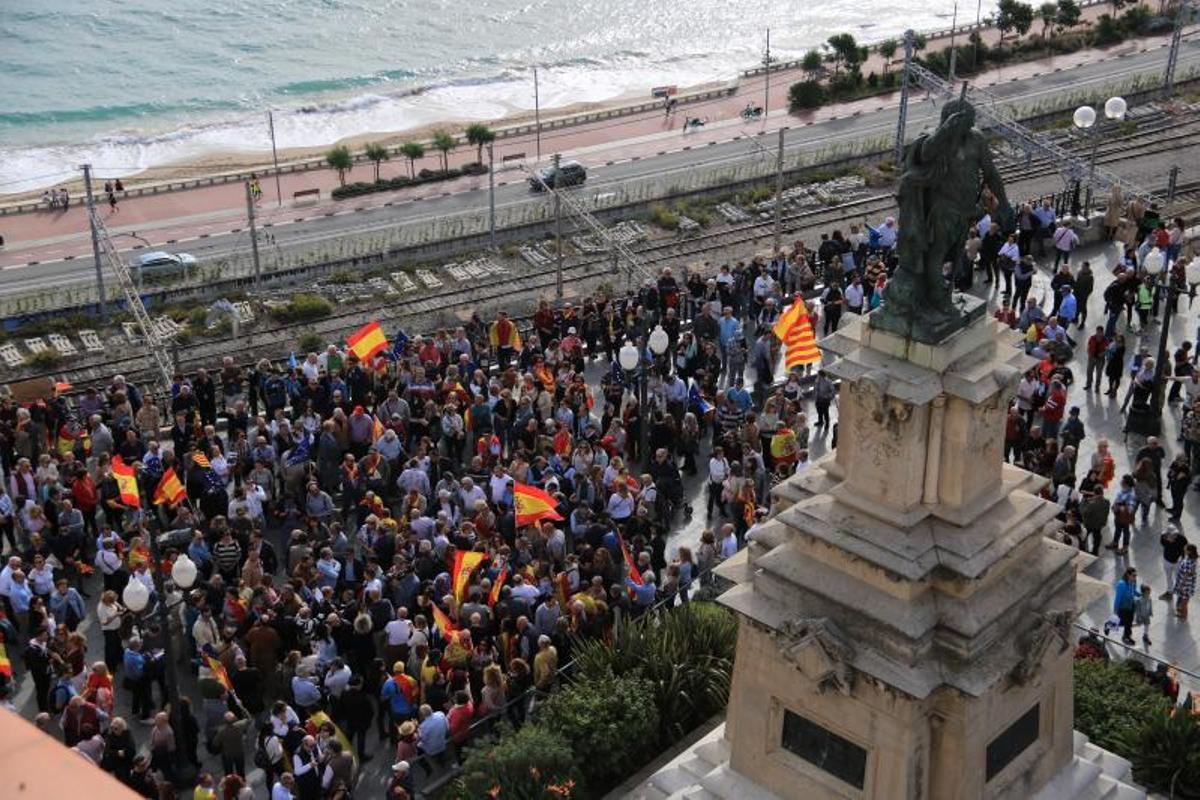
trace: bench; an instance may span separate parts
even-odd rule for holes
[[[307,202],[311,201],[314,202],[318,201],[320,197],[320,188],[313,188],[294,192],[293,197],[294,203]]]

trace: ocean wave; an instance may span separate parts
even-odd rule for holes
[[[179,103],[150,102],[96,106],[74,109],[56,109],[32,112],[14,111],[0,111],[0,127],[46,126],[60,124],[105,122],[113,120],[127,120],[150,116],[184,112],[188,113],[218,111],[238,108],[240,104],[235,101],[192,100]]]

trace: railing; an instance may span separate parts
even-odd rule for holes
[[[1076,622],[1072,626],[1075,631],[1103,642],[1111,659],[1117,653],[1119,653],[1117,660],[1141,663],[1145,667],[1148,674],[1152,673],[1161,665],[1165,665],[1180,685],[1179,698],[1180,702],[1189,692],[1200,697],[1200,674],[1154,656],[1145,650],[1140,650],[1117,639],[1106,635],[1098,628],[1081,624]]]

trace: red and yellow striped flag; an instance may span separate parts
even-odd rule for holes
[[[484,561],[486,554],[481,552],[456,550],[451,571],[451,583],[453,594],[457,602],[462,604],[471,574]]]
[[[435,603],[431,605],[433,619],[434,623],[442,633],[444,639],[448,642],[452,641],[457,630],[453,623],[445,612],[440,609]]]
[[[233,688],[232,683],[224,666],[218,659],[210,655],[204,654],[205,664],[212,674],[213,678],[227,690],[232,692]]]
[[[384,426],[381,420],[378,416],[375,416],[373,420],[372,431],[372,441],[377,442],[384,436],[385,430]]]
[[[569,606],[571,593],[570,588],[570,579],[568,574],[564,571],[559,573],[555,579],[555,587],[558,600],[563,613],[565,613]]]
[[[545,491],[536,487],[520,483],[514,483],[514,500],[516,516],[515,522],[518,527],[529,525],[544,519],[559,521],[563,519],[556,509],[556,501]]]
[[[618,539],[624,561],[628,570],[628,576],[635,584],[639,586],[643,585],[644,581],[635,561],[624,539],[618,533]]]
[[[8,657],[5,644],[1,635],[0,637],[0,676],[7,677],[10,681],[13,677],[13,671],[11,662]]]
[[[121,502],[130,507],[136,508],[140,506],[140,496],[134,467],[125,463],[119,455],[114,455],[111,462],[113,475],[119,488]]]
[[[361,361],[366,362],[377,353],[389,346],[388,342],[378,322],[373,320],[346,339],[349,351]]]
[[[195,465],[203,469],[211,469],[211,464],[206,455],[200,452],[195,452],[192,459]]]
[[[507,563],[505,563],[496,576],[492,585],[487,602],[489,607],[494,607],[495,603],[500,599],[502,589],[507,579],[509,571]]]
[[[155,504],[165,504],[175,505],[186,499],[186,492],[173,468],[167,468],[155,490],[153,500]]]
[[[785,346],[785,365],[790,370],[797,366],[819,362],[821,358],[812,324],[803,298],[797,294],[793,303],[781,316],[772,330]]]

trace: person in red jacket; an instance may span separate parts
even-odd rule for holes
[[[470,727],[475,718],[475,709],[469,693],[461,690],[454,694],[454,703],[447,715],[450,735],[452,740],[456,745],[461,746],[467,742]]]
[[[1109,343],[1105,335],[1103,326],[1096,326],[1094,333],[1087,339],[1087,367],[1085,391],[1090,391],[1094,385],[1097,392],[1101,391],[1102,379],[1105,363],[1105,356]]]
[[[1061,381],[1055,379],[1050,382],[1049,393],[1041,411],[1043,421],[1042,426],[1044,436],[1048,439],[1057,437],[1059,427],[1066,409],[1067,401],[1067,391]]]
[[[71,485],[71,494],[76,508],[83,514],[85,530],[94,536],[98,536],[98,531],[96,523],[96,511],[99,499],[97,488],[94,481],[85,468],[81,466],[77,471]]]

